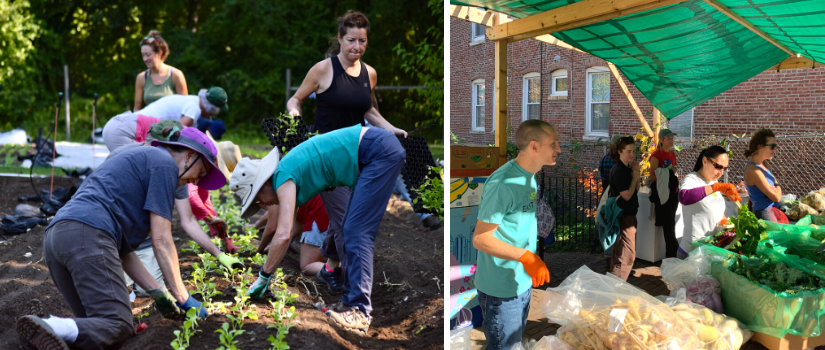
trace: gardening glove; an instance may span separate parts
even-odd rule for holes
[[[199,301],[193,298],[190,294],[187,300],[183,304],[179,304],[175,301],[175,305],[179,307],[184,313],[191,308],[196,308],[198,313],[198,318],[205,318],[209,315],[206,310]]]
[[[232,240],[226,232],[227,226],[225,221],[221,219],[216,217],[209,224],[218,234],[219,238],[224,239],[225,243],[225,248],[226,252],[231,253],[238,253],[238,248],[234,245]]]
[[[183,313],[177,305],[176,307],[176,300],[164,285],[155,289],[150,289],[146,291],[155,301],[155,306],[162,314],[165,318],[173,318],[181,316]]]
[[[719,225],[721,226],[725,226],[730,222],[728,218],[724,217],[723,218],[720,222]]]
[[[550,282],[550,273],[545,264],[537,255],[527,250],[519,259],[518,261],[522,263],[525,270],[532,279],[534,288]]]
[[[739,196],[738,192],[733,184],[725,183],[717,183],[712,186],[714,192],[719,192],[728,197],[732,201],[740,201],[743,199]]]
[[[217,256],[218,260],[222,265],[231,270],[237,268],[243,269],[245,267],[240,260],[225,253],[222,253]]]
[[[249,297],[256,299],[262,298],[265,293],[266,293],[268,289],[271,276],[265,277],[260,271],[259,276],[257,280],[249,287],[247,294]]]

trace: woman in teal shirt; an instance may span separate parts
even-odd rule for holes
[[[297,146],[279,161],[279,152],[277,147],[261,160],[241,159],[231,176],[230,187],[242,200],[242,217],[247,218],[256,213],[259,208],[251,207],[252,202],[261,208],[266,206],[270,220],[277,220],[277,228],[274,235],[265,235],[259,244],[269,247],[269,254],[259,273],[259,279],[249,288],[249,295],[259,299],[266,291],[271,275],[284,257],[289,244],[295,209],[322,192],[340,186],[353,188],[352,196],[343,225],[344,253],[348,265],[346,291],[340,303],[321,308],[333,322],[348,331],[365,334],[371,322],[371,293],[373,278],[374,241],[396,179],[405,161],[406,153],[395,135],[385,129],[355,125],[313,137]]]

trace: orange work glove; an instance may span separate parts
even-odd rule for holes
[[[721,192],[722,194],[727,196],[730,200],[735,201],[740,201],[742,200],[738,193],[735,186],[733,184],[725,183],[717,183],[713,185],[713,192]]]
[[[728,218],[724,217],[726,218],[723,218],[720,222],[720,226],[724,226],[728,224],[729,222]]]
[[[518,261],[522,263],[525,270],[531,276],[533,283],[533,287],[537,287],[550,282],[550,274],[544,262],[535,254],[527,250],[519,259]]]

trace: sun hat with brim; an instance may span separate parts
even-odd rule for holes
[[[256,196],[267,180],[271,179],[279,163],[279,151],[275,148],[262,159],[252,160],[246,157],[240,160],[235,167],[230,179],[229,189],[235,192],[239,199],[242,205],[241,213],[243,218],[248,218],[254,215],[260,208],[251,206]]]
[[[172,145],[183,146],[201,154],[202,157],[212,165],[212,169],[202,178],[198,179],[197,186],[207,190],[214,190],[219,189],[226,184],[226,177],[216,165],[216,155],[217,151],[213,142],[204,134],[195,128],[190,127],[182,130],[179,138],[165,141],[163,140],[153,140],[151,146],[166,145]]]
[[[228,99],[225,90],[220,87],[210,87],[206,93],[206,97],[208,101],[213,105],[221,109],[221,113],[228,113],[229,108],[227,103]]]

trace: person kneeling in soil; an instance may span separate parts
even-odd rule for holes
[[[274,149],[262,160],[241,159],[231,177],[230,188],[241,198],[243,218],[249,218],[259,209],[249,207],[254,203],[278,218],[274,239],[269,243],[269,253],[257,279],[248,291],[253,298],[261,298],[268,287],[270,277],[282,260],[290,242],[295,207],[304,204],[323,191],[339,186],[354,188],[344,222],[342,255],[346,258],[346,292],[340,302],[322,309],[334,323],[349,331],[365,334],[370,324],[372,307],[370,297],[373,279],[374,241],[393,187],[407,154],[394,134],[384,129],[355,125],[310,138],[297,146],[279,161],[279,149]],[[333,244],[329,249],[336,249]]]
[[[299,266],[303,275],[314,276],[322,269],[326,268],[320,248],[326,236],[330,221],[320,195],[317,195],[311,200],[297,209],[290,240],[300,237],[300,256]],[[257,251],[262,254],[268,254],[269,244],[277,228],[277,212],[268,212],[267,214],[276,214],[270,221],[267,216],[263,216],[262,220],[265,225],[261,242]]]
[[[539,120],[528,120],[521,124],[516,133],[516,143],[520,152],[515,160],[508,162],[491,174],[485,183],[480,200],[478,220],[473,237],[473,245],[479,251],[475,279],[479,303],[484,317],[483,328],[487,341],[487,349],[508,349],[520,342],[526,324],[531,296],[531,287],[537,287],[550,282],[550,274],[544,262],[536,255],[537,229],[536,213],[537,187],[535,175],[544,165],[554,165],[560,149],[557,132],[550,124]]]
[[[196,220],[203,219],[209,226],[214,236],[218,232],[215,228],[219,225],[227,226],[225,220],[219,218],[211,204],[208,191],[192,184],[184,184],[177,187],[175,193],[175,205],[182,228],[199,246],[217,258],[221,265],[229,269],[244,267],[240,260],[221,251],[203,230]],[[107,156],[106,162],[124,152],[137,147],[150,146],[153,140],[167,140],[182,135],[193,139],[197,133],[191,128],[186,128],[178,122],[173,120],[163,120],[150,126],[146,139],[146,143],[135,143],[122,146],[114,150]],[[135,253],[147,270],[161,285],[165,285],[162,271],[157,262],[152,247],[152,237],[151,233],[135,249]],[[230,171],[225,164],[229,164],[233,169],[237,160],[228,158],[217,150],[213,143],[206,143],[209,152],[217,155],[219,168],[227,178]],[[132,287],[133,293],[137,296],[150,296],[147,292],[133,281],[129,276],[125,275],[127,286]],[[234,253],[238,252],[230,237],[227,235],[223,237],[228,252]]]
[[[207,317],[207,311],[187,291],[180,275],[178,257],[171,233],[171,223],[175,188],[186,183],[194,183],[206,189],[219,189],[226,183],[225,177],[215,165],[215,156],[204,146],[212,142],[198,130],[191,138],[183,136],[171,141],[153,141],[154,147],[137,147],[105,162],[86,179],[73,197],[56,215],[46,230],[43,247],[45,262],[56,285],[76,318],[49,317],[43,307],[28,308],[32,314],[17,319],[16,329],[22,340],[40,350],[69,349],[68,345],[82,349],[115,349],[136,333],[132,323],[132,311],[123,275],[124,271],[154,298],[156,308],[166,317],[180,316],[191,308],[198,310],[199,317]],[[152,231],[154,252],[170,286],[169,291],[157,282],[141,263],[133,249]]]

